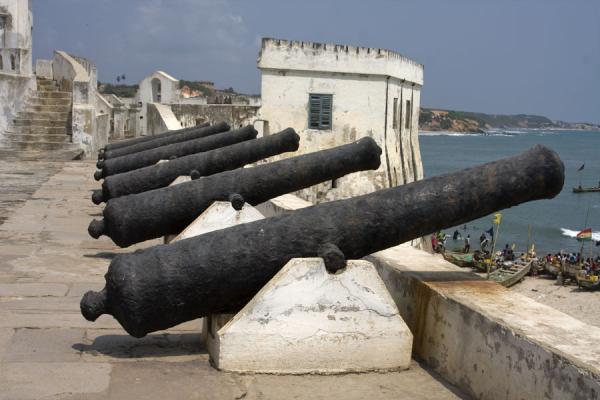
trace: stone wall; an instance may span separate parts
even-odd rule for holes
[[[256,117],[259,106],[241,105],[217,104],[171,104],[171,109],[184,128],[194,126],[206,122],[215,123],[223,121],[227,123],[233,128],[238,128],[245,125],[252,124]]]
[[[36,80],[32,77],[1,73],[0,71],[0,93],[2,93],[2,99],[0,99],[0,139],[9,126],[12,120],[16,115],[18,111],[22,110],[26,101],[29,97],[36,89]]]
[[[147,103],[147,134],[152,135],[162,133],[168,131],[177,130],[182,128],[182,126],[177,119],[169,106],[157,103]]]
[[[414,335],[413,353],[428,364],[436,372],[473,398],[517,400],[526,399],[598,399],[600,395],[600,328],[588,325],[556,310],[450,264],[441,258],[407,246],[399,246],[372,255],[369,259],[375,263],[402,315]]]

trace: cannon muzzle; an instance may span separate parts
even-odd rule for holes
[[[80,306],[85,317],[92,319],[101,312],[113,315],[131,336],[141,337],[151,332],[168,328],[183,322],[211,314],[237,311],[292,258],[324,256],[329,259],[333,269],[343,268],[344,258],[357,259],[436,231],[454,226],[527,201],[552,198],[561,191],[564,181],[564,166],[556,153],[542,146],[536,146],[525,153],[506,159],[349,199],[324,203],[285,215],[244,224],[179,241],[173,244],[156,246],[129,254],[117,256],[111,263],[107,274],[104,294],[85,294]]]

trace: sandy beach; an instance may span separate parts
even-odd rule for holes
[[[555,279],[545,275],[536,278],[528,277],[510,289],[565,313],[575,318],[592,325],[600,326],[600,291],[590,291],[579,288],[573,284],[562,286],[557,285]]]

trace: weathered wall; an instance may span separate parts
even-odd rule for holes
[[[182,127],[169,106],[157,103],[147,103],[147,134],[152,135],[168,131],[181,129]]]
[[[171,109],[183,127],[191,127],[206,122],[215,123],[224,121],[229,124],[232,128],[236,128],[247,125],[252,123],[256,117],[258,110],[258,106],[240,105],[216,104],[190,104],[178,103],[176,104],[171,104]]]
[[[18,111],[22,110],[27,99],[36,89],[36,83],[34,77],[29,77],[10,74],[5,74],[0,72],[0,93],[2,94],[0,100],[0,138],[7,129]]]
[[[52,60],[48,60],[38,59],[36,61],[35,69],[35,73],[37,77],[52,80],[54,76],[53,71],[53,69]]]
[[[102,101],[98,102],[97,91],[97,77],[96,67],[88,60],[78,57],[74,57],[62,51],[55,51],[53,61],[53,74],[62,91],[72,91],[72,142],[81,145],[87,155],[94,153],[100,148],[106,145],[107,138],[104,132],[98,132],[96,118],[99,113],[97,106],[104,104]]]
[[[438,257],[406,246],[399,246],[373,255],[369,257],[377,266],[404,319],[415,336],[413,352],[447,380],[476,399],[504,399],[508,400],[535,399],[598,399],[600,395],[600,329],[586,324],[556,310],[509,290],[494,282],[489,282],[450,264]]]
[[[0,0],[0,8],[9,15],[6,26],[4,36],[4,43],[0,43],[0,57],[2,57],[3,71],[7,73],[17,74],[27,76],[32,75],[32,56],[31,52],[32,44],[32,17],[30,0]],[[15,57],[15,69],[12,68],[11,61],[11,56]]]
[[[36,88],[36,82],[32,72],[32,65],[31,52],[32,40],[31,36],[32,18],[29,0],[0,0],[0,10],[9,15],[5,18],[4,37],[4,43],[0,42],[0,55],[2,66],[0,70],[0,139],[18,112],[22,109],[27,99]],[[14,58],[14,68],[11,59]]]
[[[349,175],[333,182],[324,183],[296,193],[301,197],[314,202],[349,197],[371,192],[375,190],[407,183],[422,178],[423,171],[418,143],[418,119],[423,70],[421,65],[398,54],[387,50],[302,42],[294,42],[264,39],[258,64],[262,72],[262,105],[257,120],[266,120],[260,125],[264,134],[273,133],[292,126],[301,136],[300,150],[294,154],[308,153],[345,144],[366,136],[372,137],[383,150],[381,167],[376,171],[365,171]],[[325,130],[309,129],[309,97],[311,93],[332,94],[332,128]],[[408,114],[407,100],[410,100],[410,124],[406,125]],[[394,125],[394,113],[397,117]]]

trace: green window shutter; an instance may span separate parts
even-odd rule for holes
[[[309,94],[309,129],[331,129],[332,125],[332,95],[328,94]]]

